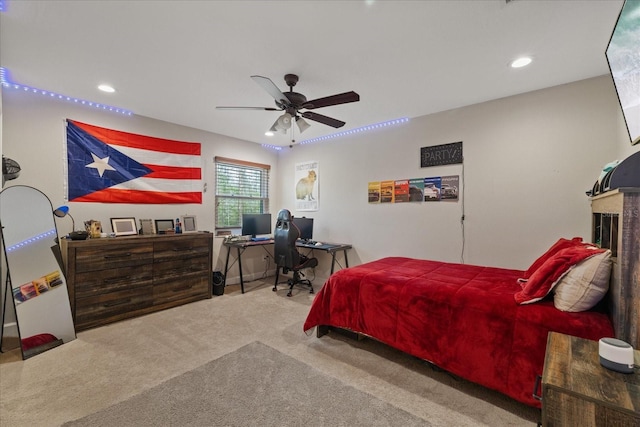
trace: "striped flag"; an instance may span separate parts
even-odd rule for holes
[[[68,200],[75,202],[128,203],[135,204],[167,204],[202,203],[201,166],[201,143],[176,141],[117,131],[86,124],[67,119],[67,178]]]

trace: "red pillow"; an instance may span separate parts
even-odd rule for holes
[[[575,237],[570,240],[561,238],[553,245],[541,256],[533,262],[533,263],[526,271],[524,277],[526,279],[530,278],[536,270],[542,266],[548,259],[552,257],[558,252],[563,249],[574,246],[583,245],[581,237]]]
[[[513,295],[516,303],[521,304],[533,303],[542,299],[548,294],[559,281],[573,266],[590,257],[606,251],[595,246],[580,244],[579,246],[575,245],[560,250],[547,260],[535,271],[524,285],[522,290]]]

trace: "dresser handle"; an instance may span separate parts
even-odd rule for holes
[[[187,248],[175,248],[171,249],[175,252],[190,251],[194,250],[193,249],[193,247],[189,247]]]
[[[108,279],[103,280],[103,284],[110,284],[117,283],[123,281],[129,280],[132,277],[130,276],[123,276],[121,277],[120,277]]]
[[[103,307],[107,308],[114,307],[120,305],[127,304],[131,302],[131,299],[125,299],[127,300],[123,300],[104,304]]]
[[[104,258],[105,259],[121,258],[125,257],[129,257],[133,254],[131,252],[127,252],[123,254],[113,255],[105,255]]]

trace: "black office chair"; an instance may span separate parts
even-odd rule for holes
[[[307,268],[313,268],[317,266],[318,262],[316,258],[308,258],[298,252],[296,246],[296,242],[299,237],[300,233],[298,229],[292,220],[292,216],[289,210],[283,209],[278,213],[274,236],[275,245],[274,254],[277,268],[275,282],[274,286],[272,290],[277,291],[280,268],[282,268],[283,274],[287,274],[289,270],[293,272],[293,277],[288,280],[289,289],[287,296],[291,296],[294,285],[305,285],[310,287],[310,293],[314,293],[313,287],[311,281],[307,279],[301,279],[305,276],[300,270]]]

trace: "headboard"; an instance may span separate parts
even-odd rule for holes
[[[627,187],[613,190],[596,196],[591,199],[592,212],[593,218],[592,236],[593,242],[612,250],[613,264],[609,294],[609,307],[615,331],[616,337],[629,343],[636,349],[640,349],[640,192],[640,187]]]

